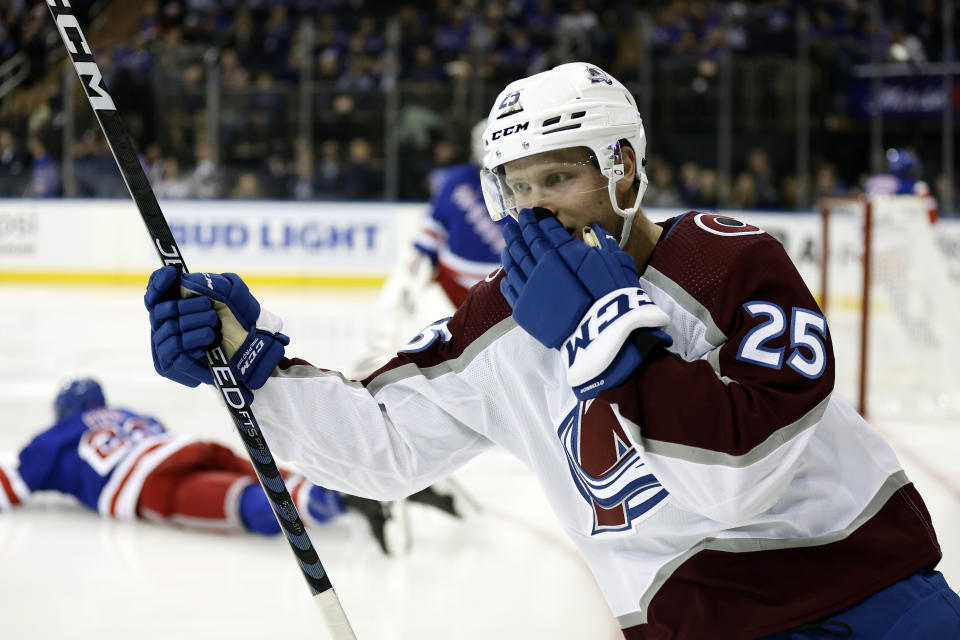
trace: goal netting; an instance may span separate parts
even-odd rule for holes
[[[822,200],[823,236],[821,301],[834,337],[837,366],[836,391],[864,413],[876,417],[960,417],[960,283],[953,279],[937,239],[937,225],[931,222],[928,199],[911,196],[881,196],[868,199],[836,198]]]

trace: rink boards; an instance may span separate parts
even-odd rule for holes
[[[309,284],[355,287],[379,287],[400,253],[408,246],[427,205],[423,203],[386,203],[238,201],[165,201],[160,204],[191,270],[238,271],[250,281],[300,285]],[[60,283],[81,282],[142,282],[159,260],[131,200],[0,200],[0,281]],[[728,215],[756,225],[780,239],[813,292],[818,293],[821,244],[821,217],[814,212],[723,211]],[[937,225],[937,237],[955,281],[960,281],[960,220],[941,220]],[[849,291],[837,290],[836,295],[853,294],[859,285],[856,251],[839,268],[849,271],[837,279]],[[852,247],[857,244],[856,222],[839,219],[830,232]],[[680,210],[650,209],[647,214],[656,221],[678,214]]]

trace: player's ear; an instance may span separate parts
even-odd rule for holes
[[[624,176],[618,180],[616,188],[618,195],[624,196],[632,191],[637,174],[637,159],[634,149],[628,145],[622,143],[621,148],[621,155],[624,168]]]

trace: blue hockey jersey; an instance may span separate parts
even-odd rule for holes
[[[486,209],[482,194],[478,167],[471,164],[460,164],[448,168],[431,203],[429,215],[423,220],[415,242],[416,248],[430,257],[437,267],[438,279],[455,305],[459,305],[466,296],[466,291],[500,265],[500,253],[504,246],[500,223],[492,221]]]
[[[19,454],[19,475],[29,491],[55,490],[75,496],[85,505],[105,515],[124,518],[135,518],[137,504],[144,481],[155,468],[186,445],[196,441],[193,437],[171,435],[156,419],[118,408],[99,408],[68,416],[34,438]]]
[[[69,415],[35,437],[19,454],[19,467],[0,464],[0,511],[26,503],[35,491],[55,491],[74,496],[86,506],[106,516],[124,519],[139,518],[202,529],[232,532],[249,531],[246,521],[276,523],[269,503],[260,489],[252,465],[225,446],[193,437],[171,434],[155,419],[123,409],[103,407]],[[280,470],[305,524],[314,526],[344,511],[335,492],[310,484],[302,475]],[[251,528],[261,533],[274,533],[269,526]],[[246,489],[256,487],[251,498]]]

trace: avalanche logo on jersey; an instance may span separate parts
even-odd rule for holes
[[[654,475],[650,473],[637,451],[629,441],[617,417],[617,405],[598,400],[583,401],[567,415],[558,431],[558,435],[564,448],[572,476],[580,494],[592,509],[594,516],[592,535],[630,530],[635,522],[652,514],[656,506],[662,503],[668,494]]]
[[[97,409],[83,414],[83,420],[88,429],[79,442],[78,449],[78,456],[90,465],[100,476],[107,476],[118,463],[139,443],[147,437],[162,434],[165,430],[162,425],[149,418],[131,415],[125,412],[111,409]]]

